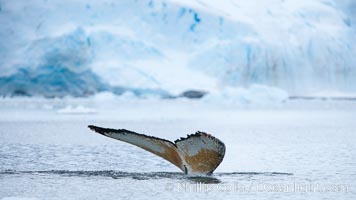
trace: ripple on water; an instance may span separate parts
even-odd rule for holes
[[[93,171],[77,170],[79,171],[61,170],[55,170],[33,171],[21,171],[9,170],[0,171],[0,176],[15,175],[22,175],[24,176],[29,175],[34,176],[41,175],[56,176],[56,175],[64,177],[107,177],[115,179],[121,179],[130,178],[136,180],[164,179],[178,179],[188,180],[194,183],[215,184],[221,183],[223,178],[230,178],[258,176],[292,176],[292,173],[274,172],[225,172],[215,173],[212,175],[190,176],[182,173],[176,172],[148,172],[144,173],[136,172],[129,172],[109,170]]]

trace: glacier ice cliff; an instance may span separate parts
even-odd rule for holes
[[[56,0],[10,1],[0,0],[0,95],[5,96],[23,95],[53,97],[70,96],[86,96],[105,91],[111,91],[119,95],[128,90],[139,96],[151,93],[163,96],[176,95],[184,91],[192,89],[210,92],[224,91],[225,87],[247,88],[256,84],[280,88],[292,95],[312,95],[319,92],[331,91],[356,92],[356,14],[356,2],[351,0],[304,0],[228,1],[171,0],[113,1]]]
[[[77,73],[62,67],[44,66],[35,70],[31,70],[24,68],[19,69],[16,73],[6,77],[0,78],[0,94],[7,96],[42,96],[51,98],[52,97],[62,97],[70,95],[76,97],[80,97],[92,95],[98,92],[106,90],[106,85],[101,82],[97,75],[89,70]]]

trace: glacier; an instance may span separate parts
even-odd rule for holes
[[[275,88],[266,91],[284,90],[291,96],[308,96],[317,94],[348,93],[356,93],[356,28],[356,2],[351,0],[302,0],[298,1],[288,0],[245,1],[229,0],[218,1],[208,0],[146,0],[134,1],[54,0],[13,1],[0,0],[0,96],[42,96],[46,97],[87,96],[107,91],[119,94],[129,91],[138,96],[153,94],[166,97],[177,96],[187,90],[205,91],[213,95],[220,93],[220,97],[235,91],[237,97],[242,94],[255,92],[237,92],[257,86]],[[286,93],[278,92],[283,100]]]

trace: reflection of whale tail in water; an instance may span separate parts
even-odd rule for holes
[[[174,143],[170,141],[137,133],[123,129],[113,129],[103,128],[91,125],[87,126],[92,130],[105,136],[126,142],[144,149],[167,160],[182,170],[186,174],[211,174],[218,166],[222,162],[225,152],[225,144],[218,139],[210,135],[203,132],[198,132],[187,137],[176,140]]]

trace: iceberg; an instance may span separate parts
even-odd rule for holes
[[[203,97],[203,101],[208,103],[228,105],[245,105],[249,104],[256,105],[270,105],[282,103],[287,101],[290,95],[285,91],[278,88],[270,87],[263,85],[252,84],[249,88],[244,88],[228,87],[223,89],[219,92],[211,93]]]
[[[41,0],[25,1],[0,1],[0,96],[15,96],[19,95],[52,97],[75,96],[84,97],[107,91],[120,95],[127,91],[131,91],[137,96],[143,97],[153,95],[165,97],[178,96],[186,91],[203,91],[209,93],[224,92],[221,88],[227,87],[248,89],[255,84],[282,89],[292,96],[308,96],[327,91],[343,93],[356,93],[356,42],[355,38],[356,4],[351,0],[334,1],[330,0],[309,0],[291,1],[267,0],[262,2],[257,0],[245,1],[229,0],[215,1],[168,0],[118,1],[110,0],[104,1],[64,0],[45,1]]]

